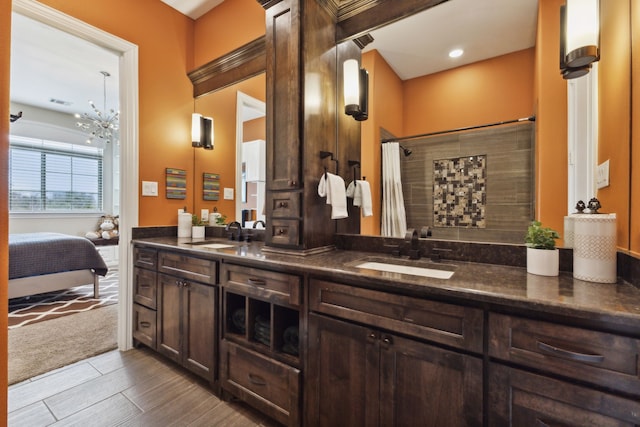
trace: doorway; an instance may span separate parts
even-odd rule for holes
[[[135,45],[33,0],[13,0],[13,11],[19,14],[102,47],[116,53],[119,57],[118,76],[119,74],[120,145],[118,186],[120,190],[117,203],[120,207],[120,243],[118,247],[119,270],[118,337],[118,347],[122,352],[132,347],[131,324],[132,296],[131,285],[132,269],[130,264],[131,238],[131,228],[138,226],[138,185],[122,185],[126,182],[138,183],[138,49]]]

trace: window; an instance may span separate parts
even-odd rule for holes
[[[96,147],[11,136],[10,141],[9,174],[9,200],[11,213],[32,213],[39,212],[74,213],[101,212],[103,208],[103,149]]]

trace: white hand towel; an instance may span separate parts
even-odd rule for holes
[[[356,189],[356,185],[355,181],[352,181],[348,186],[346,190],[346,197],[350,198],[354,198],[355,191]]]
[[[340,176],[329,173],[326,173],[321,176],[318,188],[318,194],[322,197],[326,197],[326,203],[332,205],[332,210],[331,219],[342,219],[348,217],[346,198],[346,193],[344,180]]]
[[[364,180],[358,180],[356,183],[356,194],[360,194],[360,198],[358,206],[361,206],[362,214],[363,217],[373,216],[372,207],[372,200],[370,186],[369,182]],[[356,205],[356,199],[354,196],[354,205]]]

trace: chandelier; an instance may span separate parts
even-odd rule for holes
[[[90,99],[89,104],[93,110],[93,114],[85,113],[81,114],[76,114],[75,117],[83,120],[76,123],[76,126],[90,135],[86,142],[89,144],[93,142],[96,137],[98,141],[108,143],[112,142],[112,138],[117,137],[119,112],[111,108],[107,113],[106,104],[106,79],[111,74],[105,71],[99,71],[103,76],[103,113],[95,105]]]

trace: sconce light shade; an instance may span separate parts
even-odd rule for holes
[[[213,123],[213,119],[196,113],[192,113],[192,147],[202,147],[205,149],[213,149],[214,142]]]
[[[191,139],[193,147],[202,147],[201,140],[201,124],[202,116],[197,113],[193,113],[192,116]]]
[[[213,150],[214,146],[214,132],[213,119],[209,117],[203,117],[203,124],[202,128],[203,132],[202,144],[203,148],[209,150]]]
[[[598,61],[600,57],[599,46],[600,31],[599,18],[599,0],[567,0],[567,6],[561,6],[560,68],[564,79],[568,79],[580,77],[588,73],[592,63]]]
[[[360,99],[359,88],[360,90],[359,79],[359,68],[358,61],[354,59],[349,59],[344,62],[343,66],[344,92],[345,114],[350,115],[356,115],[360,110],[359,103]]]
[[[364,69],[360,69],[357,59],[349,59],[344,62],[343,67],[345,114],[352,116],[358,121],[362,121],[368,119],[368,72]]]

